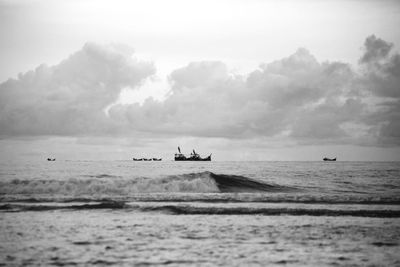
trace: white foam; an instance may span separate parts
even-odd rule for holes
[[[176,192],[193,192],[204,193],[219,192],[218,188],[214,180],[210,178],[208,173],[193,174],[172,176],[162,178],[138,178],[134,179],[122,178],[109,178],[105,179],[93,178],[72,178],[65,180],[33,180],[29,181],[16,179],[9,182],[0,182],[0,194],[5,194],[9,195],[16,194],[36,194],[67,195],[71,196],[90,195],[128,195],[137,193]]]

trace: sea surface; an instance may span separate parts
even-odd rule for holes
[[[62,266],[112,265],[123,266],[268,266],[400,266],[400,162],[178,162],[168,161],[154,162],[58,160],[53,162],[42,161],[22,162],[0,162],[0,265],[15,266],[55,265]]]

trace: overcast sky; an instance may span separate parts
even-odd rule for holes
[[[400,1],[259,1],[255,0],[205,1],[67,1],[42,0],[24,1],[0,0],[0,158],[45,157],[99,159],[125,159],[142,156],[172,158],[178,144],[188,153],[193,147],[203,154],[212,153],[217,160],[319,160],[326,155],[344,160],[400,160],[400,36]]]

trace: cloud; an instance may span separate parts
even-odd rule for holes
[[[392,54],[390,53],[394,45],[372,35],[365,40],[365,53],[359,60],[364,72],[364,85],[375,94],[382,97],[393,97],[397,98],[400,97],[400,55],[396,53]]]
[[[123,88],[139,88],[143,81],[156,72],[152,63],[136,61],[127,47],[110,46],[106,47],[90,44],[56,66],[51,67],[43,66],[0,85],[0,131],[1,135],[42,134],[71,135],[81,134],[94,135],[125,134],[143,136],[146,132],[155,137],[206,137],[245,140],[255,139],[288,140],[293,143],[310,144],[348,144],[388,146],[400,144],[400,104],[400,55],[392,51],[394,45],[372,35],[364,43],[364,52],[357,67],[341,62],[319,62],[307,49],[301,48],[288,57],[269,63],[265,63],[246,75],[233,74],[223,62],[215,61],[192,62],[185,66],[175,70],[169,75],[170,91],[165,100],[159,101],[149,98],[141,104],[110,104],[115,102]],[[105,107],[109,107],[107,117],[103,111]]]
[[[18,76],[18,79],[11,79],[0,85],[0,135],[37,135],[46,134],[65,135],[105,133],[114,131],[115,127],[119,127],[119,123],[108,119],[103,111],[106,107],[117,99],[123,87],[137,88],[144,80],[155,72],[153,64],[146,62],[140,62],[132,57],[133,50],[118,45],[102,46],[88,42],[82,49],[57,65],[53,66],[41,65],[34,70]]]
[[[392,52],[394,45],[372,35],[365,40],[365,53],[360,59],[362,75],[359,79],[360,86],[367,91],[371,93],[375,97],[374,99],[378,102],[374,111],[363,119],[367,124],[371,125],[370,134],[376,137],[376,142],[380,145],[399,145],[400,143],[400,78],[400,54]]]
[[[364,44],[365,50],[365,51],[364,55],[360,58],[360,63],[368,64],[369,63],[378,61],[387,57],[389,53],[393,46],[393,44],[387,42],[381,39],[376,37],[375,35],[372,35],[367,38],[366,39]]]
[[[294,138],[301,138],[313,140],[346,137],[346,131],[340,128],[340,124],[354,120],[362,105],[350,97],[351,90],[350,85],[355,75],[348,64],[334,62],[319,63],[306,49],[299,49],[296,53],[284,59],[267,64],[262,64],[259,69],[252,72],[246,77],[229,73],[228,68],[221,62],[193,62],[184,67],[174,71],[169,77],[171,84],[171,94],[164,102],[158,102],[149,100],[142,105],[113,107],[110,112],[116,119],[122,114],[126,114],[130,124],[143,131],[167,133],[177,135],[236,138],[273,137],[284,135]]]

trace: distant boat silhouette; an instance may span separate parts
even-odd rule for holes
[[[47,161],[55,161],[57,159],[55,158],[47,158]]]
[[[133,158],[133,161],[162,161],[162,158]]]
[[[324,161],[336,161],[336,157],[331,159],[331,158],[324,157],[323,160]]]
[[[189,155],[191,156],[185,156],[185,155],[181,153],[180,147],[178,147],[178,152],[180,153],[176,153],[174,158],[176,162],[177,161],[211,161],[211,154],[207,157],[204,158],[200,157],[200,155],[196,153],[194,149],[193,148],[193,152]]]

